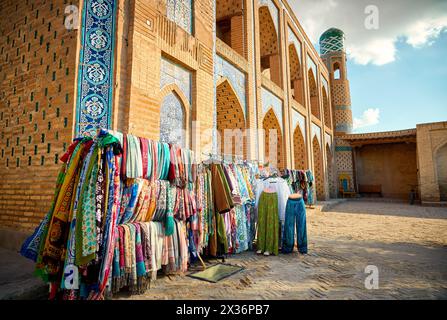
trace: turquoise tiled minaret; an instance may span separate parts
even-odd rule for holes
[[[322,60],[326,63],[328,69],[331,75],[331,85],[333,112],[334,115],[335,133],[341,135],[352,132],[353,123],[352,118],[351,102],[349,84],[347,77],[345,42],[345,36],[343,31],[332,27],[322,34],[319,41],[320,43],[320,52]],[[339,73],[338,77],[335,75]]]
[[[319,41],[321,58],[325,63],[330,74],[331,97],[332,101],[335,142],[335,159],[337,176],[335,178],[339,184],[340,178],[345,179],[345,187],[351,190],[355,188],[354,178],[353,151],[349,143],[341,138],[341,136],[352,133],[353,123],[349,82],[347,75],[345,41],[345,35],[342,30],[334,28],[330,28],[322,34]],[[346,184],[349,180],[349,185]]]

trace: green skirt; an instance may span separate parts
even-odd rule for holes
[[[278,197],[277,193],[273,193],[263,192],[260,197],[258,208],[258,221],[257,244],[257,250],[261,250],[263,252],[268,252],[275,255],[278,255],[279,218],[278,209]]]

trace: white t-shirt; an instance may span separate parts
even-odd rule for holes
[[[260,196],[264,190],[268,188],[277,193],[278,197],[278,212],[279,218],[283,223],[285,219],[285,211],[288,198],[291,193],[290,189],[287,183],[284,179],[278,177],[276,178],[269,178],[265,180],[259,178],[256,182],[256,209],[258,206]]]

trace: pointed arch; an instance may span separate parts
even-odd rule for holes
[[[188,117],[189,115],[189,111],[191,107],[189,100],[178,85],[174,83],[171,83],[162,87],[159,93],[159,99],[160,101],[167,95],[172,92],[174,92],[178,97],[181,101],[185,108],[185,112],[188,113]]]
[[[246,49],[245,51],[244,34],[244,19],[243,2],[244,0],[215,0],[216,6],[215,8],[216,12],[216,36],[222,41],[241,55],[245,57]]]
[[[308,168],[307,163],[307,157],[306,146],[303,134],[301,129],[298,124],[294,131],[293,135],[294,157],[294,163],[295,169],[300,170],[305,170]]]
[[[324,115],[324,123],[327,127],[331,128],[332,126],[332,122],[329,104],[329,100],[327,91],[325,87],[323,85],[322,88],[322,100]]]
[[[296,80],[301,78],[301,63],[299,58],[299,54],[296,47],[294,43],[290,43],[292,44],[289,44],[289,63],[290,77],[292,81]]]
[[[317,87],[316,76],[313,71],[312,68],[309,68],[308,73],[308,82],[309,86],[310,98],[311,112],[316,118],[321,119],[319,104],[319,96]]]
[[[342,77],[340,64],[339,62],[335,62],[333,65],[333,79],[336,80],[340,80]]]
[[[282,138],[282,133],[280,124],[276,115],[273,108],[269,108],[263,119],[264,141],[264,149],[265,159],[270,162],[271,165],[278,168],[283,168],[284,166]]]
[[[303,106],[304,106],[303,84],[301,67],[301,63],[299,58],[299,54],[296,47],[294,43],[289,44],[289,64],[290,84],[292,91],[292,95],[295,100]]]
[[[241,100],[236,90],[229,79],[226,77],[221,76],[216,83],[216,88],[220,86],[225,83],[225,86],[228,86],[232,93],[234,93],[235,97],[237,100],[238,104],[241,108],[242,112],[243,111],[243,107],[242,106],[244,105]]]
[[[316,195],[318,200],[325,200],[325,190],[324,177],[323,160],[322,149],[319,140],[315,135],[312,140],[313,155],[314,163],[314,175]]]
[[[163,97],[161,102],[160,113],[160,140],[161,142],[177,144],[183,147],[187,147],[189,143],[189,120],[187,114],[187,109],[184,102],[176,90],[172,90]]]
[[[261,70],[262,74],[268,78],[280,87],[282,87],[280,67],[279,41],[279,37],[273,20],[272,13],[268,6],[264,5],[259,8],[259,34],[260,48]]]
[[[219,149],[221,153],[229,153],[229,146],[231,146],[231,154],[246,157],[247,153],[246,139],[245,135],[246,123],[242,105],[234,89],[228,79],[224,78],[219,83],[216,88],[216,111],[217,129],[220,136],[218,149]]]

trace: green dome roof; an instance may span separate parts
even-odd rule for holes
[[[331,37],[343,37],[345,36],[343,31],[339,29],[335,28],[330,28],[323,33],[320,38],[320,42],[325,39]]]
[[[345,36],[343,31],[339,29],[335,28],[330,28],[322,34],[319,40],[320,46],[320,53],[323,55],[330,52],[335,52],[344,51],[344,44]]]

